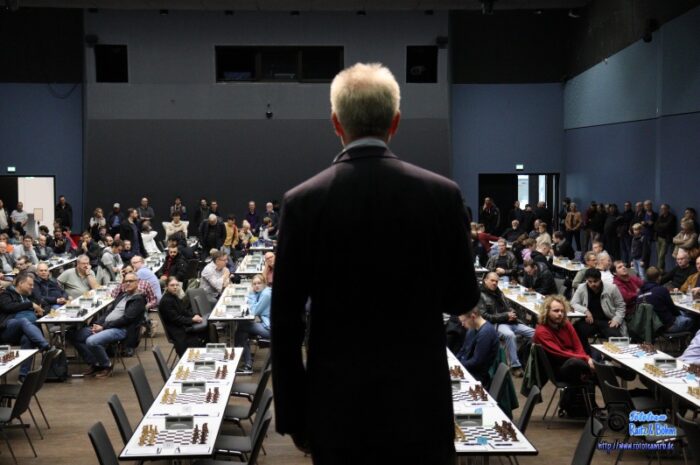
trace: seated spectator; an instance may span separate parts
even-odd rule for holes
[[[212,261],[202,270],[200,287],[204,290],[210,302],[215,305],[221,293],[230,282],[230,272],[227,267],[228,255],[224,253],[216,252],[211,254]]]
[[[605,252],[604,245],[602,241],[597,240],[593,240],[591,244],[591,251],[595,253],[597,255],[601,253]]]
[[[38,260],[41,261],[46,261],[52,257],[54,253],[52,248],[47,245],[47,236],[41,234],[38,239],[38,244],[34,247],[34,251]]]
[[[32,236],[26,234],[22,240],[21,246],[14,247],[13,254],[13,258],[16,260],[23,256],[26,256],[32,265],[37,265],[39,261],[35,252],[34,247],[33,240]]]
[[[242,225],[239,231],[239,247],[247,250],[250,245],[250,243],[253,238],[253,233],[251,229],[251,224],[247,220],[243,220]]]
[[[203,250],[206,251],[213,249],[219,250],[223,245],[225,240],[226,234],[225,226],[219,220],[216,214],[211,213],[208,217],[207,221],[203,222],[200,227],[200,243]]]
[[[561,231],[555,231],[553,234],[553,253],[555,257],[564,258],[571,260],[575,258],[575,253],[572,246],[566,239],[564,235]]]
[[[519,236],[525,232],[520,226],[520,221],[514,218],[511,222],[511,227],[506,229],[502,235],[503,238],[508,242],[514,242]]]
[[[694,298],[700,297],[700,255],[696,260],[696,270],[698,271],[690,275],[679,289],[681,292],[686,293],[691,292]]]
[[[157,231],[153,230],[150,221],[143,221],[142,226],[141,237],[146,251],[148,255],[157,255],[161,253],[161,252],[156,243],[155,239],[157,235]]]
[[[33,295],[37,302],[44,308],[56,308],[65,304],[68,299],[67,293],[62,289],[57,281],[50,274],[48,265],[44,262],[40,262],[36,270],[36,276],[34,280]]]
[[[540,220],[538,227],[538,235],[536,238],[536,245],[543,243],[552,244],[552,238],[548,232],[548,225]]]
[[[268,287],[272,287],[273,281],[274,272],[275,258],[276,258],[275,253],[271,252],[266,252],[264,256],[264,268],[262,273],[265,278]]]
[[[99,287],[95,275],[90,266],[90,260],[87,255],[81,255],[77,257],[75,268],[68,269],[62,272],[57,279],[58,281],[71,299],[79,297],[92,289]]]
[[[13,314],[15,319],[25,319],[34,325],[38,318],[42,317],[44,313],[41,303],[34,295],[33,291],[35,274],[24,271],[18,273],[13,283],[4,290],[3,294],[7,294],[7,300],[3,301],[7,309]],[[5,311],[5,309],[0,308],[0,311]]]
[[[600,270],[592,268],[586,271],[585,276],[586,282],[577,288],[571,300],[572,307],[578,312],[585,313],[585,318],[578,319],[574,326],[586,353],[591,355],[591,349],[588,338],[592,336],[599,335],[604,338],[626,336],[625,313],[625,303],[617,287],[602,281]]]
[[[498,249],[498,254],[491,256],[486,264],[486,268],[490,271],[497,273],[498,276],[513,276],[517,269],[517,261],[512,252],[508,251],[506,241],[504,238],[500,238],[497,243]]]
[[[0,271],[4,274],[12,274],[14,270],[15,266],[15,260],[12,255],[12,254],[8,252],[8,244],[4,241],[0,241]]]
[[[105,248],[102,253],[98,266],[98,271],[96,275],[96,279],[100,285],[105,285],[112,281],[117,281],[120,276],[120,272],[123,267],[123,262],[120,254],[122,250],[122,244],[120,240],[117,240],[112,243],[111,247]]]
[[[456,355],[458,359],[474,378],[488,388],[491,380],[489,373],[490,369],[497,357],[500,346],[498,333],[495,327],[482,317],[478,305],[470,310],[466,310],[459,316],[459,320],[463,327],[468,330],[462,347]]]
[[[585,352],[580,339],[571,323],[566,319],[570,308],[569,304],[563,296],[555,295],[546,298],[540,312],[540,318],[532,341],[541,346],[546,353],[553,368],[556,380],[577,384],[588,381],[591,377],[595,368],[592,358]]]
[[[170,278],[174,278],[181,283],[185,280],[187,272],[187,263],[184,257],[179,251],[177,247],[168,247],[168,253],[159,278],[161,283],[165,284],[170,281]]]
[[[77,243],[72,236],[72,233],[70,227],[64,226],[62,228],[64,239],[70,243],[71,249],[76,250],[78,249],[78,245]]]
[[[105,235],[107,230],[107,221],[104,215],[102,208],[97,207],[94,211],[92,216],[89,221],[89,231],[92,237],[95,242],[99,242],[100,238],[100,229],[105,227]]]
[[[521,234],[516,240],[516,241],[512,243],[511,250],[516,259],[516,262],[521,266],[523,258],[522,253],[525,248],[524,242],[529,238],[526,234]]]
[[[596,259],[596,268],[601,272],[601,278],[605,283],[609,284],[613,284],[614,277],[611,271],[611,258],[607,252],[604,251],[597,254]]]
[[[188,246],[184,234],[180,232],[177,232],[170,237],[167,242],[167,248],[176,247],[181,255],[187,260],[195,258],[195,252],[194,248]]]
[[[98,378],[104,378],[110,376],[113,368],[105,347],[115,342],[126,340],[130,333],[138,332],[146,310],[146,304],[144,296],[138,292],[138,277],[133,273],[127,273],[123,280],[124,292],[120,293],[111,305],[111,310],[89,327],[84,327],[73,333],[69,333],[71,341],[89,367],[83,374],[87,376],[94,376]]]
[[[689,364],[700,364],[700,329],[694,337],[679,359]]]
[[[54,232],[54,246],[53,244],[54,253],[60,255],[74,255],[76,251],[72,246],[70,241],[66,240],[64,233],[62,229],[55,229]]]
[[[647,303],[652,305],[655,312],[664,325],[665,332],[674,332],[689,331],[693,325],[693,320],[676,307],[671,297],[668,289],[659,283],[661,274],[659,269],[652,266],[647,269],[646,277],[646,281],[641,287],[637,301]]]
[[[130,263],[131,259],[135,256],[135,252],[132,248],[132,242],[129,240],[122,240],[122,249],[120,253],[121,258],[123,263]]]
[[[146,308],[150,311],[156,311],[158,306],[158,302],[151,286],[147,281],[139,280],[137,284],[138,292],[142,294],[146,301]],[[115,298],[122,293],[125,292],[126,286],[123,282],[124,277],[129,273],[134,273],[133,267],[127,262],[121,270],[122,281],[120,285],[112,290],[111,297]]]
[[[159,302],[162,296],[159,280],[153,271],[145,265],[145,261],[143,257],[137,255],[132,258],[130,263],[139,279],[140,280],[148,282],[151,287],[156,298],[156,301]]]
[[[174,277],[169,277],[167,280],[166,290],[158,306],[158,311],[162,322],[167,332],[173,340],[172,342],[179,357],[182,357],[185,351],[191,347],[202,347],[206,338],[206,334],[191,332],[193,325],[201,323],[204,321],[201,315],[195,314],[188,310],[179,296],[181,292],[181,283]]]
[[[101,256],[102,249],[97,242],[94,241],[90,232],[86,231],[82,233],[81,238],[78,249],[78,253],[86,255],[89,258],[91,267],[94,269],[97,267]]]
[[[556,294],[556,285],[553,275],[546,264],[540,262],[536,262],[531,259],[524,261],[524,272],[525,272],[522,284],[527,288],[544,295]]]
[[[640,289],[644,283],[640,277],[630,274],[629,271],[624,262],[618,260],[614,262],[615,273],[613,282],[617,287],[621,294],[625,303],[626,309],[626,315],[629,316],[633,314],[636,306],[637,297]]]
[[[114,239],[111,235],[107,234],[98,242],[98,244],[101,248],[103,252],[105,248],[110,248],[114,241]],[[123,248],[123,243],[122,246]]]
[[[166,240],[170,238],[174,233],[181,232],[186,239],[188,232],[184,222],[181,219],[181,215],[179,212],[175,211],[172,216],[171,222],[165,224],[165,232]]]
[[[676,266],[669,271],[663,274],[660,280],[660,283],[672,289],[679,289],[687,279],[696,269],[690,264],[690,257],[687,251],[683,249],[679,249],[675,258],[676,262]]]
[[[235,347],[243,347],[243,359],[244,363],[240,371],[244,373],[252,372],[252,358],[249,345],[248,340],[251,335],[267,339],[270,339],[270,319],[271,289],[266,286],[266,282],[263,275],[259,274],[254,276],[252,283],[252,291],[248,293],[247,300],[248,307],[251,314],[259,318],[261,322],[253,321],[243,321],[239,323],[235,336]]]
[[[529,237],[523,241],[523,248],[521,252],[522,260],[523,264],[525,260],[531,260],[531,255],[535,248],[536,244],[536,240]]]
[[[688,219],[681,221],[681,231],[672,238],[674,246],[673,257],[676,257],[679,251],[683,250],[687,252],[694,251],[698,246],[698,234],[692,221]]]
[[[50,348],[40,329],[26,318],[17,317],[18,313],[29,311],[43,314],[43,311],[39,305],[28,298],[33,294],[34,276],[30,273],[20,273],[15,279],[13,288],[9,287],[0,293],[0,344],[19,345],[21,349],[28,349],[37,348],[44,352]],[[22,382],[32,366],[32,358],[30,358],[21,365],[19,378]]]
[[[537,219],[535,219],[533,225],[533,229],[528,233],[528,237],[532,239],[536,240],[537,238],[540,234],[540,224],[541,220]]]
[[[585,280],[585,276],[586,270],[591,268],[595,268],[597,261],[595,253],[591,251],[584,253],[584,262],[585,268],[578,271],[573,280],[572,281],[572,289],[575,291]]]
[[[508,306],[505,296],[498,287],[499,277],[495,272],[488,272],[484,278],[480,290],[480,299],[478,304],[480,312],[483,318],[492,324],[497,326],[497,330],[505,339],[505,343],[511,368],[514,376],[519,377],[523,376],[522,364],[518,357],[516,335],[524,336],[529,341],[534,333],[534,329],[526,325],[519,321],[516,312]]]
[[[36,272],[36,268],[31,262],[28,257],[23,255],[15,261],[15,265],[14,274],[24,271],[34,273]]]
[[[268,217],[264,217],[261,224],[259,238],[266,241],[270,241],[276,238],[276,231],[272,224],[272,220]]]
[[[236,224],[236,217],[233,215],[228,215],[227,219],[224,225],[225,229],[225,239],[221,251],[222,251],[230,255],[235,248],[238,244],[239,240],[239,233],[238,228]]]
[[[635,223],[632,227],[632,235],[630,249],[630,255],[633,268],[639,277],[646,275],[644,271],[649,264],[650,258],[650,242],[648,237],[643,232],[643,228],[641,223]]]
[[[545,265],[552,271],[552,266],[550,258],[551,254],[551,244],[548,242],[540,242],[536,243],[536,247],[534,251],[532,251],[529,258],[537,263],[541,263]]]

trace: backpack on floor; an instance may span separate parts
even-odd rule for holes
[[[47,382],[63,382],[67,380],[68,376],[68,365],[67,358],[65,353],[66,352],[62,350],[53,360],[46,379]]]

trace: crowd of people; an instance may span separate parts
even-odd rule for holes
[[[53,234],[42,224],[36,238],[26,230],[29,219],[21,201],[9,215],[0,199],[0,343],[18,344],[23,348],[36,347],[46,351],[50,347],[37,319],[89,291],[114,282],[120,282],[112,292],[114,301],[100,318],[83,327],[73,328],[66,335],[88,366],[84,375],[105,378],[111,374],[112,368],[107,350],[114,342],[122,341],[127,356],[137,347],[142,333],[151,329],[147,311],[158,311],[179,355],[189,347],[203,344],[208,334],[206,327],[193,331],[207,317],[193,313],[192,306],[187,304],[183,288],[188,285],[188,261],[202,262],[201,278],[197,282],[213,305],[232,279],[236,260],[248,253],[249,247],[259,239],[269,242],[276,240],[279,216],[270,201],[261,215],[257,210],[255,202],[251,201],[239,227],[235,215],[222,216],[217,200],[201,199],[191,221],[186,208],[179,197],[175,199],[164,225],[166,240],[159,245],[152,225],[156,215],[147,198],[142,198],[139,206],[122,213],[119,202],[114,204],[110,215],[105,216],[102,208],[96,208],[79,237],[71,233],[74,222],[72,208],[63,195],[56,204]],[[248,300],[251,311],[260,321],[240,324],[236,341],[245,346],[243,372],[251,372],[252,361],[247,341],[249,337],[269,338],[270,292],[273,277],[274,253],[265,254],[265,271],[254,277]],[[65,269],[55,277],[50,271],[51,258],[57,255],[75,259],[75,267]],[[145,256],[164,254],[163,265],[156,274],[146,264]],[[20,381],[27,375],[30,364],[25,362],[20,371]],[[199,238],[194,247],[186,240],[192,234]]]

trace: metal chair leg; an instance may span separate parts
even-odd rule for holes
[[[28,411],[33,422],[36,428],[41,439],[43,440],[44,438],[40,428],[39,427],[31,409],[32,408],[28,408]]]
[[[9,439],[6,434],[4,428],[0,428],[0,432],[2,435],[7,445],[13,459],[15,465],[18,465],[18,463],[13,450],[10,443]]]
[[[21,424],[22,429],[28,441],[33,452],[35,457],[39,457],[38,456],[32,442],[27,430],[29,426],[25,424],[19,415],[18,418]]]
[[[40,411],[48,429],[50,429],[51,428],[49,423],[38,398],[36,394],[35,393],[34,398],[35,400],[38,407],[39,407]]]
[[[559,388],[555,388],[555,390],[552,396],[551,397],[543,416],[542,418],[544,422],[545,421],[547,414],[552,403],[557,393],[558,389]]]

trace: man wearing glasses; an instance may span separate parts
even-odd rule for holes
[[[145,262],[143,257],[137,255],[131,258],[131,264],[136,274],[139,279],[147,282],[151,287],[156,297],[157,302],[160,302],[162,295],[160,283],[154,272],[145,266]]]
[[[111,375],[113,368],[105,348],[110,344],[127,339],[128,333],[138,329],[139,325],[144,318],[146,302],[142,294],[137,292],[139,279],[135,273],[127,273],[123,279],[124,292],[120,294],[112,305],[111,311],[88,327],[84,327],[72,335],[72,342],[89,367],[83,374],[97,378],[105,378]]]

